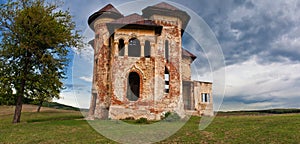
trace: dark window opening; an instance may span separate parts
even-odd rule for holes
[[[209,102],[210,100],[209,94],[207,93],[203,93],[202,92],[201,97],[202,102]]]
[[[135,101],[138,100],[138,99],[140,95],[140,78],[139,74],[135,72],[131,72],[128,77],[127,95],[127,99],[131,101]]]
[[[140,57],[141,51],[140,41],[138,39],[134,38],[133,38],[129,40],[128,52],[128,56],[135,57]]]
[[[168,62],[169,60],[169,42],[167,39],[165,42],[165,58]]]
[[[113,42],[113,38],[111,36],[109,39],[109,46],[108,46],[110,49]]]
[[[168,70],[165,66],[165,72],[164,76],[165,80],[165,93],[169,93],[170,85],[169,86],[170,75]]]
[[[147,41],[149,40],[145,41],[144,54],[144,55],[146,58],[150,58],[151,54],[151,46],[149,41]]]
[[[121,39],[120,38],[118,47],[119,55],[120,56],[124,56],[125,46],[124,41],[125,40]]]

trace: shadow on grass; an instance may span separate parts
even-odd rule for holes
[[[40,118],[32,119],[25,121],[28,123],[43,122],[51,121],[55,121],[70,120],[82,119],[85,117],[81,116],[76,116],[76,115],[74,116],[62,116],[56,117]]]

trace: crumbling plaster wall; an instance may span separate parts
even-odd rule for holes
[[[109,75],[108,72],[110,69],[109,65],[110,61],[109,56],[110,56],[109,41],[110,36],[107,28],[106,23],[113,21],[115,19],[107,18],[103,18],[96,20],[94,23],[95,32],[94,47],[94,53],[95,51],[94,57],[95,61],[94,65],[93,86],[96,89],[97,93],[97,98],[95,103],[96,103],[95,109],[93,115],[93,117],[101,119],[104,119],[108,117],[108,111],[110,104],[110,100],[108,88],[110,83],[109,83],[108,79]]]
[[[213,104],[212,87],[212,83],[206,82],[202,82],[194,81],[194,90],[195,104],[195,108],[198,112],[199,115],[202,115],[213,116],[214,112],[213,111]],[[202,102],[201,95],[203,93],[208,93],[210,95],[209,102]]]
[[[170,93],[166,94],[162,91],[158,89],[157,91],[162,93],[158,94],[160,95],[163,93],[164,97],[158,103],[157,107],[162,109],[165,111],[176,111],[179,115],[184,116],[184,108],[182,96],[182,76],[181,63],[182,65],[181,54],[182,50],[181,48],[182,44],[181,40],[181,24],[182,24],[181,20],[177,18],[159,15],[154,15],[149,18],[159,25],[163,26],[162,32],[160,37],[157,42],[158,48],[158,59],[156,59],[157,64],[156,67],[156,75],[163,75],[165,65],[169,71],[170,75],[169,82],[169,92]],[[165,43],[168,39],[169,51],[169,60],[164,59],[164,64],[160,58],[165,58]],[[156,84],[159,85],[161,84]]]
[[[151,44],[151,58],[137,58],[125,56],[114,57],[112,68],[112,76],[113,94],[111,100],[111,105],[109,111],[109,117],[115,119],[120,119],[128,117],[132,117],[136,118],[145,117],[149,119],[160,119],[161,113],[169,111],[175,111],[180,114],[184,115],[181,90],[182,79],[181,70],[181,27],[176,24],[182,24],[179,19],[168,17],[162,17],[156,16],[156,23],[163,26],[163,29],[161,35],[156,37],[154,31],[138,30],[132,30],[120,29],[115,32],[114,39],[116,43],[121,37],[125,42],[134,37],[140,40],[141,46],[143,46],[145,40],[149,40]],[[137,71],[142,77],[141,97],[135,102],[128,101],[126,97],[128,72]],[[164,80],[165,66],[169,70],[170,76],[170,89],[169,93],[165,93]],[[169,40],[169,59],[165,60],[165,41]]]
[[[190,81],[191,79],[191,68],[192,58],[185,56],[182,58],[182,80],[185,81]]]

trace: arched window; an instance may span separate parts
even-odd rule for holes
[[[166,66],[165,68],[165,74],[164,72],[165,83],[165,93],[169,93],[169,85],[170,75],[168,70]]]
[[[140,96],[140,78],[139,74],[135,72],[131,72],[128,77],[127,92],[127,99],[131,101],[137,101]]]
[[[168,62],[169,60],[169,41],[167,40],[165,40],[165,58]]]
[[[124,56],[125,47],[124,40],[123,39],[119,39],[118,52],[119,50],[119,56]]]
[[[145,41],[144,51],[144,55],[147,59],[148,58],[151,56],[151,46],[149,41],[147,41],[149,40]]]
[[[134,38],[133,38],[129,40],[128,52],[128,56],[135,57],[140,57],[141,51],[140,41],[138,39]]]

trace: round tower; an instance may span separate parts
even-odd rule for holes
[[[106,119],[108,116],[108,111],[110,103],[109,92],[108,90],[110,78],[109,74],[110,70],[109,62],[110,64],[110,59],[111,47],[109,43],[110,37],[106,24],[119,18],[122,18],[123,16],[113,5],[109,4],[104,7],[90,16],[88,20],[89,27],[95,32],[95,38],[90,43],[94,50],[94,63],[92,91],[92,95],[90,107],[89,116],[92,118]]]

